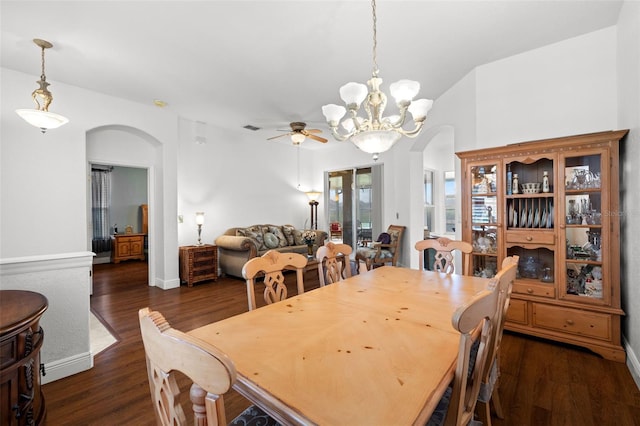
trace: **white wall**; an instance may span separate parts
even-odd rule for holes
[[[477,95],[477,144],[483,147],[504,145],[510,143],[615,129],[617,125],[616,58],[616,27],[604,29],[478,67],[476,71]]]
[[[152,251],[157,253],[157,285],[169,287],[178,283],[177,249],[177,225],[175,220],[165,222],[165,217],[176,218],[176,156],[177,118],[157,108],[144,106],[53,81],[50,86],[56,97],[50,109],[71,118],[69,124],[45,134],[25,123],[14,111],[17,107],[32,107],[30,93],[37,77],[2,68],[0,78],[1,105],[0,110],[0,261],[0,289],[32,289],[45,295],[49,301],[49,308],[43,316],[41,324],[46,333],[41,360],[52,373],[46,380],[72,374],[90,367],[87,358],[89,343],[89,295],[91,260],[88,223],[88,199],[89,171],[86,145],[88,132],[100,127],[119,125],[147,135],[162,146],[162,162],[156,173],[158,193],[149,195],[159,204],[155,214],[155,243]],[[87,259],[81,266],[67,265],[69,259]],[[129,151],[125,148],[117,151],[124,157]]]
[[[619,127],[631,129],[624,143],[625,158],[622,168],[622,213],[621,219],[622,233],[621,249],[622,257],[621,289],[623,304],[622,308],[627,313],[622,322],[623,334],[627,348],[627,362],[638,386],[640,387],[640,288],[637,281],[640,274],[640,246],[632,236],[640,235],[640,170],[637,166],[640,155],[640,2],[625,2],[621,10],[618,26],[618,45],[617,54],[618,86],[617,90],[619,106]]]

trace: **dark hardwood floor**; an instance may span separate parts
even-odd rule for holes
[[[147,264],[133,260],[116,265],[107,264],[94,266],[94,293],[91,299],[92,310],[113,332],[119,341],[95,357],[95,366],[90,370],[42,386],[47,406],[46,425],[151,425],[155,423],[148,386],[143,348],[139,330],[137,313],[140,308],[148,306],[163,313],[174,328],[185,331],[247,311],[245,286],[243,280],[227,278],[166,291],[147,286]],[[502,375],[500,393],[506,417],[503,421],[494,417],[493,424],[497,426],[554,425],[640,425],[640,393],[625,365],[605,360],[586,350],[506,332],[502,346]],[[229,421],[250,403],[232,390],[224,397]],[[305,277],[305,289],[317,288],[317,277],[309,272]],[[188,380],[182,377],[179,382],[184,391],[182,397],[188,413]],[[290,294],[297,293],[291,282]]]

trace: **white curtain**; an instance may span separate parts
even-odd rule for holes
[[[92,213],[93,231],[92,250],[96,253],[110,251],[111,247],[110,232],[110,217],[109,212],[111,204],[111,167],[107,168],[92,168]]]

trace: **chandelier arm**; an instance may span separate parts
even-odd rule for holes
[[[398,120],[389,123],[390,125],[394,130],[400,128],[404,125],[406,118],[407,108],[405,105],[404,107],[400,107],[400,114]]]
[[[412,130],[405,130],[401,128],[392,129],[406,137],[413,138],[417,137],[420,132],[421,131],[424,124],[424,120],[420,121],[415,121],[416,127]]]
[[[341,135],[338,131],[338,130],[337,126],[332,126],[330,127],[333,137],[336,139],[340,141],[344,141],[351,137],[354,133],[355,132],[351,132],[345,135]]]

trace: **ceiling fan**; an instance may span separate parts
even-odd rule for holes
[[[272,137],[267,139],[268,140],[279,138],[285,136],[291,136],[291,139],[294,145],[298,145],[304,141],[306,136],[321,143],[325,143],[329,140],[316,135],[313,133],[319,133],[323,132],[319,129],[305,129],[307,123],[301,122],[290,122],[291,132],[286,133],[281,135]]]

